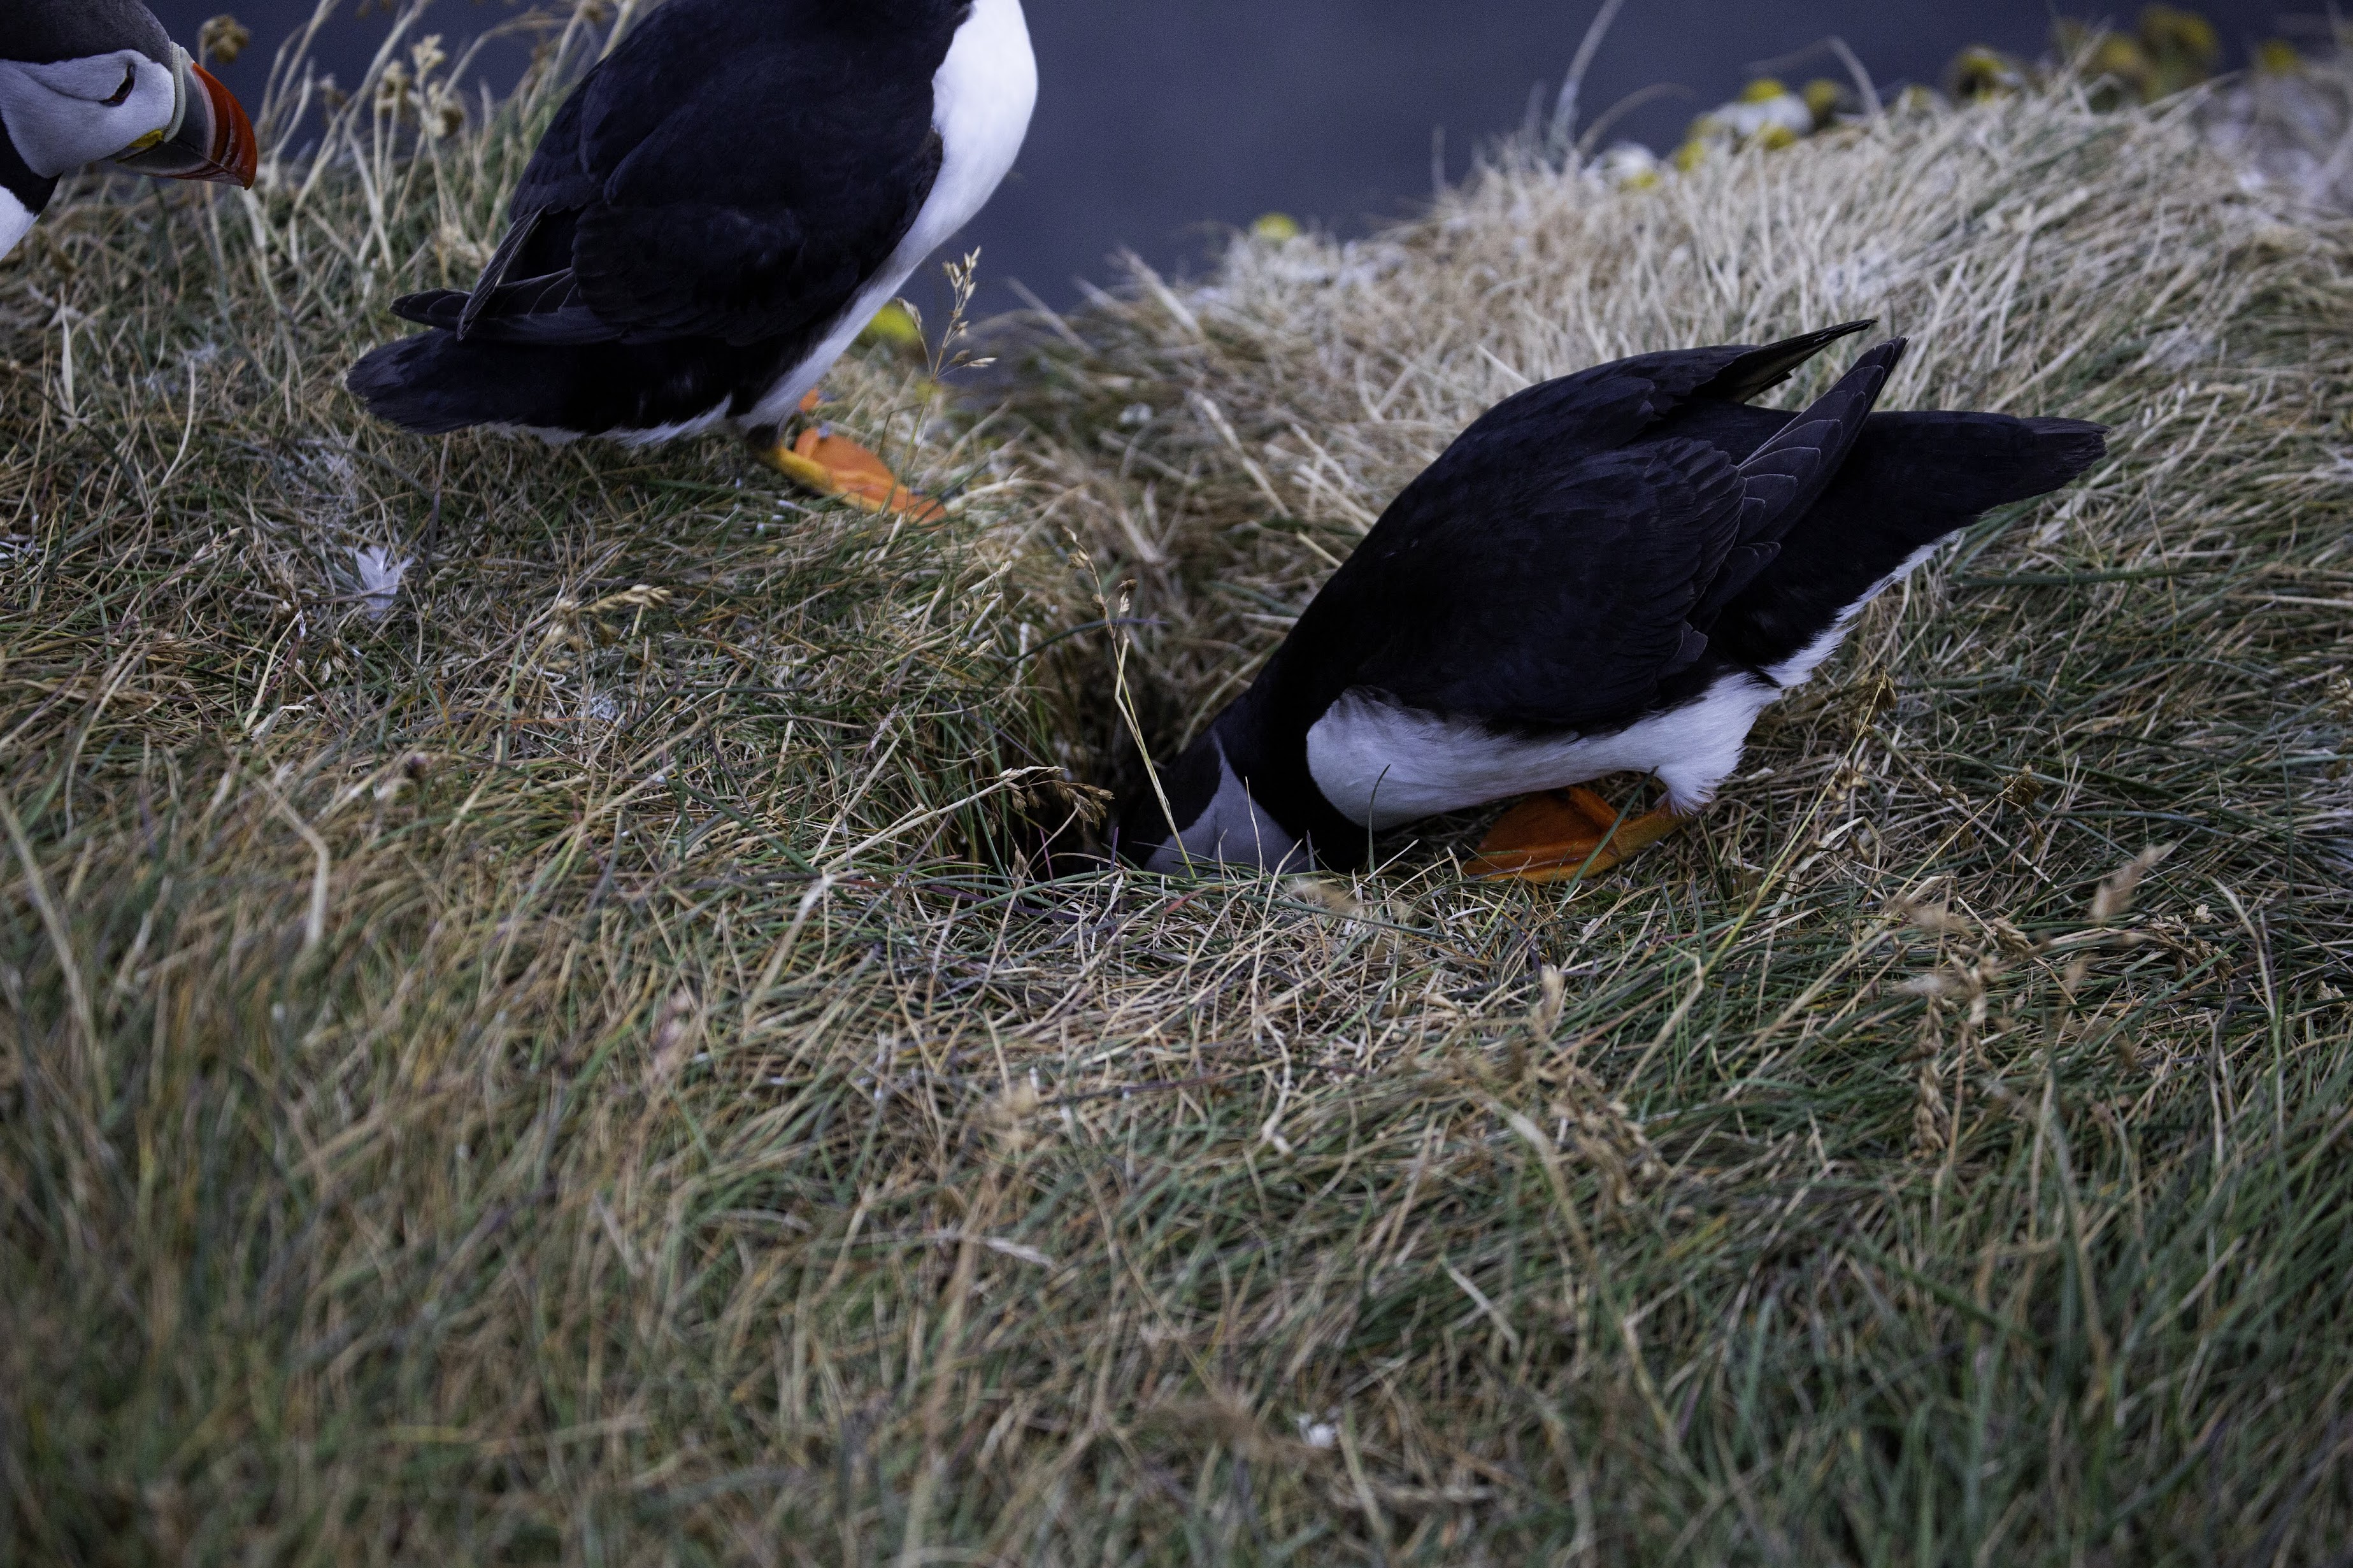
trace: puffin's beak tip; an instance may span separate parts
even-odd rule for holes
[[[240,102],[223,84],[202,67],[192,63],[189,68],[206,90],[212,105],[215,131],[211,162],[216,171],[201,176],[250,189],[258,175],[259,142],[248,117]]]

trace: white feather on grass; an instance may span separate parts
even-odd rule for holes
[[[406,574],[415,562],[409,556],[394,561],[389,551],[380,546],[355,547],[351,552],[360,583],[359,596],[369,617],[379,622],[390,614]]]

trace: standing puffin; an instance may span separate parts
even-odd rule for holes
[[[1826,395],[1798,416],[1746,405],[1831,342],[1872,325],[1863,321],[1759,347],[1705,348],[1631,357],[1529,388],[1490,409],[1402,492],[1303,612],[1254,682],[1124,814],[1117,848],[1134,862],[1163,873],[1224,863],[1283,870],[1363,865],[1371,834],[1420,818],[1541,791],[1504,817],[1482,846],[1481,873],[1554,881],[1604,868],[1672,831],[1708,804],[1736,764],[1757,714],[1822,664],[1869,601],[1987,509],[2058,489],[2104,455],[2104,427],[2078,421],[1951,412],[1871,412],[1905,345],[1895,338],[1866,352]],[[1663,806],[1628,822],[1580,784],[1619,771],[1651,772],[1666,789]]]
[[[536,150],[510,204],[511,227],[470,293],[443,289],[396,300],[394,312],[433,330],[372,351],[350,372],[349,385],[375,415],[422,434],[486,426],[561,439],[589,435],[649,444],[732,423],[784,471],[870,506],[914,506],[877,461],[843,441],[785,449],[776,432],[916,266],[978,212],[1014,163],[1036,100],[1037,74],[1020,0],[668,0],[638,24],[570,93]]]
[[[258,168],[259,144],[238,100],[172,41],[159,21],[138,0],[0,0],[0,258],[11,252],[45,208],[62,175],[107,159],[150,176],[251,184]]]

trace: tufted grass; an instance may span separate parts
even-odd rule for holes
[[[470,274],[580,33],[511,104],[417,148],[362,94],[311,153],[289,143],[250,198],[85,183],[0,275],[0,1555],[12,1562],[2339,1563],[2353,1530],[2353,1101],[2347,1007],[2352,305],[2343,227],[2247,193],[2175,110],[2094,115],[2063,95],[1891,120],[1643,192],[1611,193],[1509,148],[1420,223],[1356,244],[1242,242],[1197,287],[1136,276],[1075,320],[1016,322],[953,405],[915,366],[874,356],[836,375],[842,417],[960,506],[928,531],[808,501],[718,439],[651,452],[407,437],[365,421],[337,383],[400,289]],[[1650,346],[1758,339],[1863,313],[1915,337],[1890,399],[2106,419],[2115,456],[2060,499],[1993,516],[1871,613],[1823,678],[1774,711],[1705,826],[1586,887],[1466,884],[1474,817],[1388,840],[1361,881],[1164,882],[1085,859],[1086,791],[1140,772],[1111,705],[1115,636],[1146,737],[1164,758],[1235,689],[1391,492],[1480,408],[1527,380]],[[356,552],[415,561],[396,594],[370,596]]]

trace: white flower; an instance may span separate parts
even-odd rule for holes
[[[1637,143],[1622,142],[1611,146],[1602,153],[1594,167],[1600,179],[1614,189],[1656,184],[1665,173],[1666,165],[1649,147]]]

